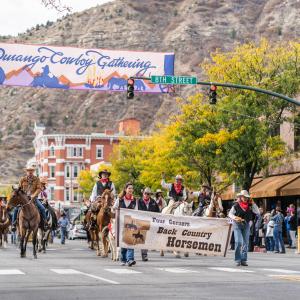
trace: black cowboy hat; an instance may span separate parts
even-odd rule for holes
[[[100,175],[97,177],[101,178],[102,174],[107,174],[109,178],[111,174],[111,172],[109,172],[109,171],[105,169],[105,170],[100,171],[98,175]]]
[[[202,188],[205,188],[209,190],[212,190],[212,187],[207,184],[202,184]]]

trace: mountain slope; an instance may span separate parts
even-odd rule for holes
[[[258,41],[262,36],[274,41],[281,40],[298,39],[300,35],[300,2],[296,0],[283,1],[279,0],[207,0],[117,0],[112,2],[70,15],[54,23],[49,22],[45,25],[39,25],[16,37],[0,37],[0,42],[13,42],[83,47],[87,48],[92,47],[111,49],[122,49],[152,51],[176,51],[175,72],[179,75],[197,75],[202,78],[199,65],[203,59],[209,57],[210,52],[216,49],[230,50],[238,43],[249,41]],[[105,129],[117,129],[117,120],[134,116],[142,120],[142,129],[148,133],[157,121],[166,121],[169,115],[177,112],[175,97],[168,96],[146,95],[136,96],[134,100],[127,101],[124,94],[118,93],[113,94],[93,92],[0,87],[0,109],[1,113],[0,124],[0,182],[9,181],[20,175],[21,169],[29,157],[33,155],[32,141],[33,137],[33,123],[37,121],[46,124],[48,131],[53,133],[66,132],[82,133],[101,132]],[[195,88],[186,88],[178,91],[184,94],[194,92]]]

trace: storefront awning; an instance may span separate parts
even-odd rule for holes
[[[278,175],[269,177],[264,179],[260,182],[254,186],[250,188],[250,193],[251,197],[256,198],[272,197],[281,196],[281,195],[280,191],[295,180],[299,178],[300,178],[300,173],[296,173],[294,174]]]
[[[289,183],[280,189],[280,196],[294,196],[299,195],[300,197],[300,175],[299,177]]]
[[[236,194],[233,189],[233,185],[230,185],[222,192],[221,196],[222,200],[231,200],[235,199]],[[260,176],[259,178],[254,178],[252,182],[252,186],[250,187],[254,187],[257,184],[263,180]]]

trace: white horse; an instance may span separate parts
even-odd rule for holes
[[[169,202],[168,206],[166,207],[162,210],[162,214],[171,214],[175,216],[191,216],[193,212],[193,201],[190,202],[186,201],[175,202],[172,198]],[[176,258],[180,258],[181,257],[180,252],[174,251]],[[164,256],[164,253],[162,249],[160,252],[161,257],[162,256]],[[184,253],[184,257],[188,257],[188,253]]]

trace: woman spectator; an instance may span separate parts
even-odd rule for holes
[[[155,200],[159,208],[159,212],[161,212],[163,208],[167,206],[165,199],[163,197],[163,192],[159,189],[157,189],[155,195]]]
[[[297,226],[297,222],[294,210],[292,213],[291,211],[290,221],[289,219],[290,231],[290,236],[292,241],[291,248],[295,249],[296,247],[296,236]]]
[[[133,195],[133,184],[131,183],[127,183],[124,188],[122,192],[117,199],[113,207],[114,211],[115,210],[119,208],[133,209],[137,209],[137,200]],[[134,249],[128,248],[121,248],[121,262],[122,266],[129,265],[127,266],[132,266],[136,264],[136,262],[134,259]]]
[[[275,212],[272,213],[271,221],[272,219],[274,222],[274,229],[273,233],[275,246],[275,253],[279,253],[279,247],[280,249],[280,253],[285,253],[285,248],[283,240],[282,228],[284,220],[284,217],[282,213],[281,212],[281,208],[277,206]]]
[[[237,266],[248,266],[247,261],[247,256],[249,240],[250,230],[250,222],[253,218],[253,214],[259,214],[259,210],[257,206],[250,197],[248,191],[242,190],[237,196],[238,198],[236,203],[232,207],[229,213],[229,217],[234,221],[233,226],[235,242],[235,261]]]

